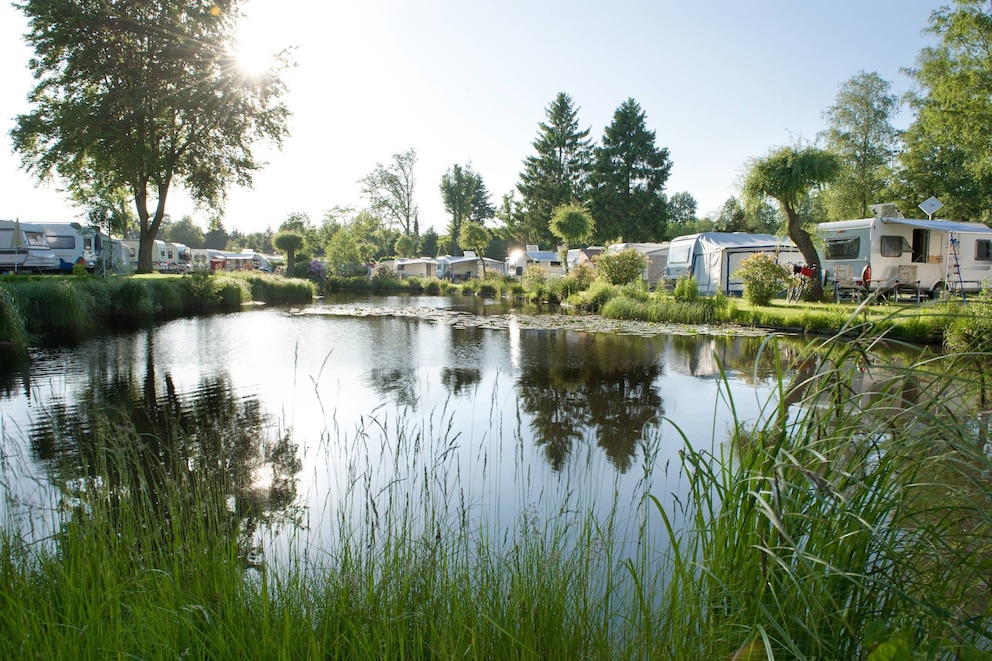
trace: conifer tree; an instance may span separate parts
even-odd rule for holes
[[[592,178],[592,193],[590,209],[596,222],[596,235],[599,242],[620,239],[636,242],[662,240],[666,228],[667,212],[664,190],[672,165],[667,149],[655,145],[655,132],[647,129],[645,113],[636,101],[630,97],[615,112],[612,122],[605,130],[601,146],[595,149],[595,162]]]
[[[526,158],[517,189],[521,196],[522,221],[518,226],[521,235],[514,238],[525,244],[549,245],[555,240],[548,226],[553,213],[559,206],[573,202],[584,203],[587,197],[588,176],[591,164],[592,146],[589,140],[589,129],[579,130],[578,111],[568,93],[560,92],[547,109],[547,122],[540,123],[540,131],[533,144],[536,153]]]

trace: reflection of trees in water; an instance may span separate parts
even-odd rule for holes
[[[76,404],[52,403],[46,419],[35,422],[29,434],[33,455],[48,465],[56,483],[62,486],[66,504],[84,505],[90,498],[103,497],[115,507],[146,506],[155,511],[147,513],[162,522],[162,535],[167,535],[172,520],[194,516],[221,522],[221,533],[237,537],[246,558],[252,550],[254,533],[260,523],[293,520],[297,474],[302,467],[289,431],[267,440],[271,427],[257,399],[236,397],[226,377],[205,378],[194,392],[179,394],[169,374],[164,379],[165,392],[160,392],[150,358],[147,373],[140,383],[126,373],[97,377],[80,395]]]
[[[366,374],[364,378],[369,388],[373,389],[383,397],[393,398],[401,406],[415,407],[418,400],[417,370],[411,368],[403,369],[392,369],[374,368]]]
[[[476,368],[452,368],[444,367],[441,372],[441,382],[450,394],[456,396],[473,394],[476,388],[481,381],[482,375],[481,370]]]
[[[518,379],[518,394],[522,410],[532,416],[531,425],[535,443],[544,446],[545,452],[554,469],[559,470],[576,442],[591,434],[617,469],[623,473],[629,468],[645,425],[662,412],[662,400],[655,383],[662,370],[658,361],[662,339],[619,336],[602,333],[538,333],[523,333],[520,341],[528,345],[524,352],[529,362],[522,366]]]

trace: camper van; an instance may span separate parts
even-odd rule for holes
[[[852,290],[866,292],[913,291],[936,298],[946,289],[958,292],[974,292],[980,289],[984,280],[992,277],[992,229],[983,224],[945,220],[924,220],[877,216],[872,218],[820,223],[817,230],[823,240],[822,257],[825,290],[838,292]]]
[[[57,270],[59,262],[47,242],[44,230],[41,225],[0,219],[0,272],[47,272]]]
[[[791,240],[765,234],[707,232],[673,238],[669,245],[665,273],[665,284],[674,285],[682,275],[688,274],[694,276],[700,294],[711,295],[719,292],[729,295],[742,295],[744,282],[734,276],[742,261],[758,253],[763,253],[775,258],[779,264],[803,264],[805,260],[799,250]]]

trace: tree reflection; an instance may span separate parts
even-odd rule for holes
[[[536,443],[543,446],[548,459],[555,470],[560,470],[575,443],[591,434],[618,471],[624,472],[629,469],[645,426],[662,413],[662,400],[655,382],[662,372],[659,361],[661,339],[624,337],[601,333],[524,333],[520,341],[530,345],[524,353],[531,357],[528,364],[522,365],[518,381],[518,394],[522,410],[531,415],[531,427]]]
[[[254,535],[260,523],[295,523],[298,513],[294,509],[300,460],[290,432],[276,433],[257,399],[237,397],[226,375],[203,379],[194,392],[179,393],[169,373],[159,380],[149,357],[145,376],[137,378],[126,372],[96,376],[74,404],[52,403],[45,419],[34,422],[29,435],[33,455],[48,466],[55,482],[63,489],[63,502],[71,512],[97,496],[111,502],[112,508],[147,506],[167,536],[172,520],[192,516],[219,523],[220,533],[237,539],[244,558],[255,557]]]

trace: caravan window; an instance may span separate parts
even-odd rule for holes
[[[50,248],[57,250],[75,250],[75,236],[57,235],[48,235],[48,244]]]
[[[992,240],[976,240],[976,254],[975,259],[978,261],[992,261]]]
[[[669,253],[667,261],[670,264],[683,264],[688,263],[690,248],[689,243],[681,246],[675,246],[671,247]]]
[[[860,250],[860,237],[855,237],[827,240],[825,244],[825,256],[827,260],[855,259],[859,256]]]
[[[884,257],[900,257],[903,252],[909,252],[913,249],[904,237],[891,235],[882,235],[880,243],[881,255]]]

